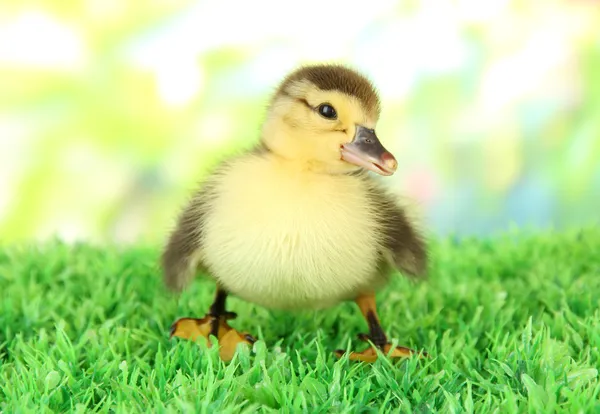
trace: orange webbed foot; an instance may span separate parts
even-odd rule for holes
[[[216,317],[211,315],[207,315],[203,318],[181,318],[177,320],[172,324],[170,332],[170,337],[178,337],[184,339],[195,341],[200,337],[207,338],[207,346],[212,347],[208,337],[212,334],[214,324],[218,323],[217,338],[219,346],[219,354],[221,359],[226,362],[231,361],[236,351],[239,344],[251,345],[257,340],[248,333],[240,333],[229,325],[226,320],[235,319],[235,314],[229,313],[220,317]]]
[[[418,355],[423,358],[430,356],[425,352],[418,352],[407,347],[399,346],[393,347],[395,346],[389,342],[384,345],[377,348],[386,356],[393,359],[404,358],[408,358],[414,355]],[[378,356],[375,345],[371,344],[371,346],[362,352],[351,351],[348,355],[349,360],[366,362],[370,363],[375,362],[378,358]],[[335,353],[336,357],[341,358],[347,353],[343,350],[336,350]],[[370,342],[369,336],[365,334],[359,335],[359,339]]]

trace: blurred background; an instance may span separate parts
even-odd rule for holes
[[[298,64],[321,61],[347,63],[366,73],[382,91],[383,111],[377,134],[400,161],[400,171],[386,182],[421,209],[427,228],[436,234],[487,235],[516,226],[529,229],[575,227],[597,222],[600,210],[600,3],[592,0],[461,0],[388,0],[351,3],[345,0],[282,2],[274,0],[150,0],[146,2],[114,0],[3,0],[0,4],[0,242],[53,238],[127,243],[161,241],[196,181],[221,157],[256,142],[267,99],[278,82]]]

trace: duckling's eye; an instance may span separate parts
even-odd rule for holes
[[[337,117],[337,113],[333,107],[330,105],[325,103],[320,105],[319,104],[318,110],[319,114],[325,118],[330,119],[336,119]]]

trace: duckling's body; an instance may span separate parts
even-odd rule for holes
[[[206,223],[202,236],[202,260],[211,275],[229,292],[245,300],[270,308],[288,309],[324,308],[349,299],[383,281],[384,277],[378,269],[383,248],[383,228],[378,216],[378,205],[369,194],[370,188],[366,176],[332,175],[300,170],[298,166],[284,162],[271,153],[259,155],[246,155],[230,163],[215,177],[212,186],[213,195],[207,202]]]
[[[407,219],[403,211],[366,171],[370,171],[386,176],[393,174],[397,166],[395,158],[382,146],[374,130],[379,114],[379,99],[370,82],[354,71],[338,66],[317,65],[298,70],[284,80],[272,99],[263,128],[259,147],[223,162],[211,173],[182,213],[165,249],[162,262],[167,286],[179,290],[190,282],[199,268],[217,282],[217,294],[208,316],[214,317],[212,333],[219,338],[219,327],[233,315],[225,310],[225,300],[229,294],[271,309],[316,309],[329,307],[347,299],[356,301],[369,325],[370,339],[382,349],[389,346],[376,314],[374,293],[385,284],[394,268],[411,277],[425,274],[427,255],[424,240]]]

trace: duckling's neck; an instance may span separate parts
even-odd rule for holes
[[[261,148],[274,162],[283,163],[287,169],[298,172],[334,175],[346,175],[352,172],[341,166],[315,156],[315,150],[310,143],[310,139],[315,140],[314,137],[306,137],[307,131],[298,128],[285,122],[284,120],[278,118],[274,118],[267,121],[263,126],[262,131]]]
[[[306,158],[295,157],[293,158],[272,151],[265,147],[264,156],[280,168],[288,171],[291,173],[305,174],[307,173],[311,174],[339,176],[345,175],[349,172],[341,172],[334,169],[326,163]]]
[[[278,153],[270,151],[266,153],[267,159],[271,162],[285,169],[290,171],[305,172],[313,171],[311,164],[306,160],[295,158],[290,158]]]
[[[266,121],[262,129],[262,134],[261,145],[264,150],[267,157],[273,162],[279,164],[287,170],[301,172],[311,172],[326,173],[327,169],[323,163],[312,160],[307,151],[305,145],[301,145],[303,137],[298,135],[297,131],[277,116]]]

